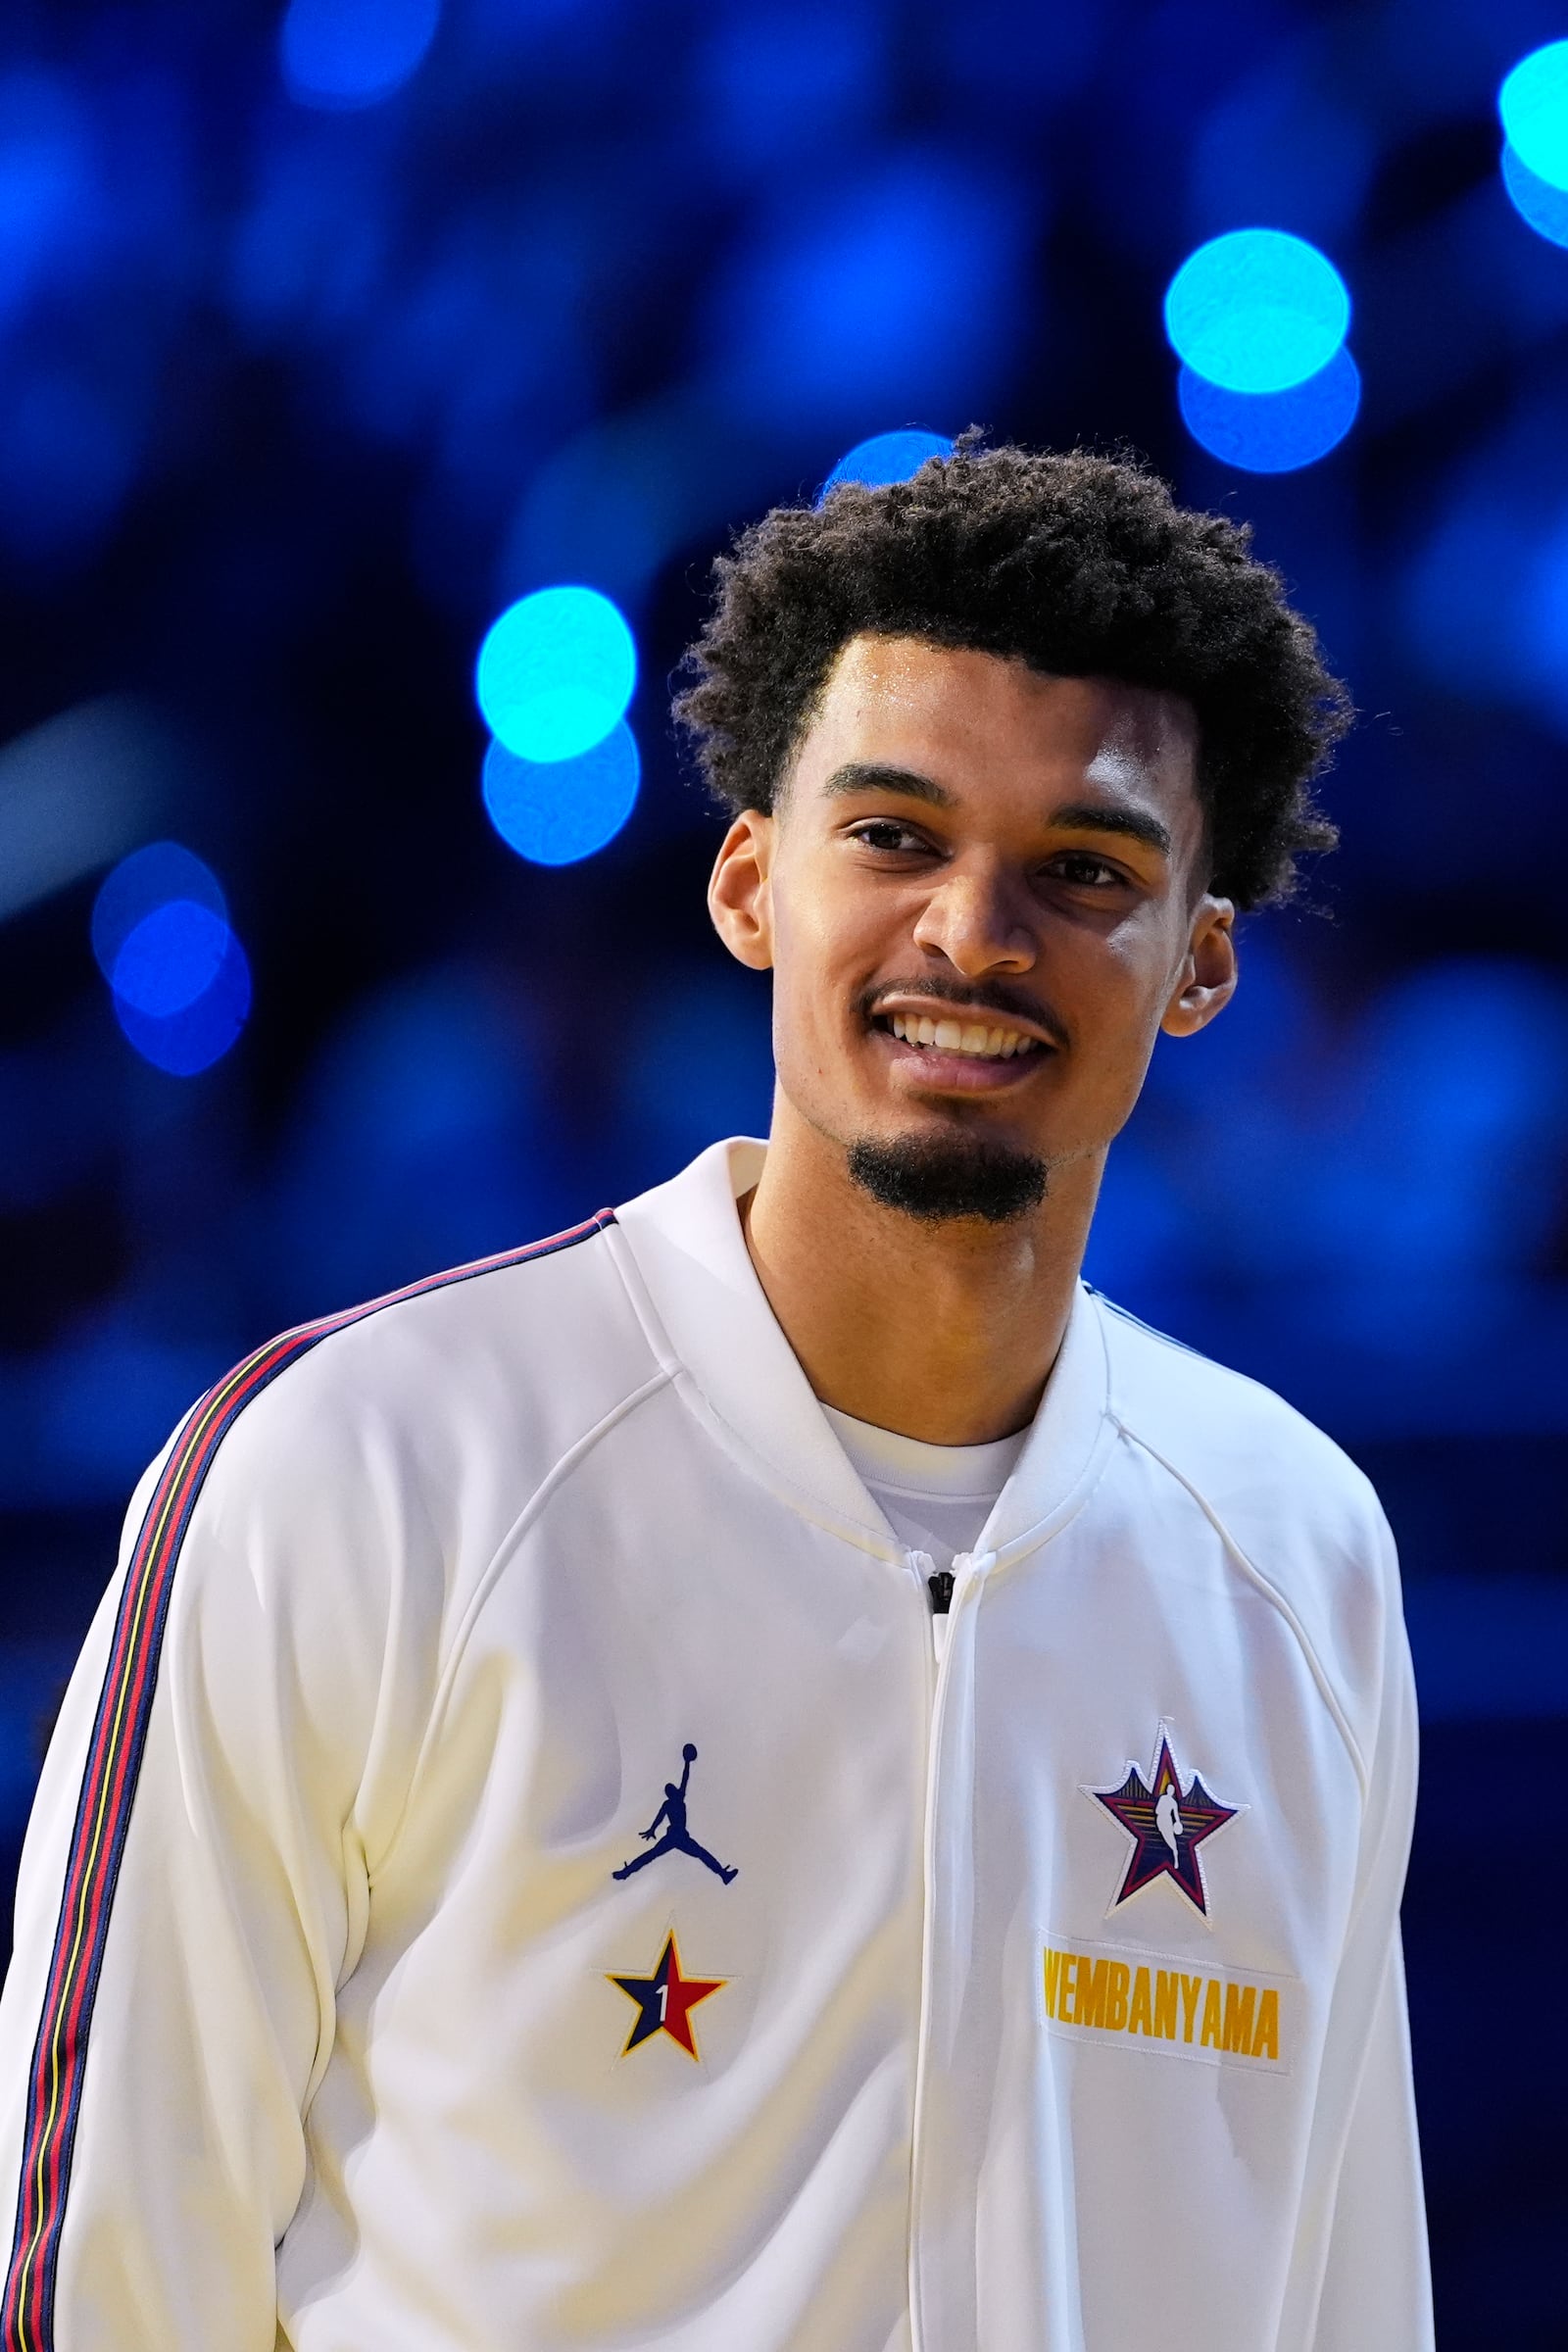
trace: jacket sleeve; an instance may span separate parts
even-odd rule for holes
[[[43,1772],[20,1875],[14,1962],[0,2008],[0,2176],[12,2225],[0,2347],[23,2352],[272,2352],[277,2325],[273,2254],[306,2179],[304,2114],[332,2048],[335,1990],[355,1962],[368,1920],[366,1762],[385,1691],[388,1613],[381,1563],[392,1540],[363,1497],[375,1482],[310,1403],[308,1368],[292,1370],[212,1446],[211,1397],[199,1405],[133,1500],[121,1560],[74,1673]]]
[[[1379,1572],[1381,1676],[1369,1748],[1358,1886],[1333,1995],[1307,2170],[1305,2212],[1328,2215],[1328,2230],[1304,2230],[1289,2290],[1295,2310],[1282,2339],[1334,2352],[1431,2352],[1433,2333],[1427,2240],[1398,1920],[1414,1812],[1417,1760],[1415,1697],[1392,1535],[1378,1512],[1374,1548]]]
[[[1358,2088],[1340,2175],[1316,2336],[1317,2352],[1427,2352],[1433,2340],[1427,2239],[1411,2078],[1402,1959],[1396,1934],[1375,2011],[1366,2064]]]

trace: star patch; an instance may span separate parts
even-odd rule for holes
[[[651,1977],[610,1975],[606,1978],[634,2003],[639,2011],[620,2055],[624,2056],[660,2033],[667,2034],[694,2061],[700,2059],[691,2022],[691,2010],[727,1984],[728,1980],[703,1980],[683,1976],[674,1928],[669,1929],[657,1968]]]
[[[1114,1909],[1162,1876],[1170,1878],[1197,1910],[1207,1919],[1208,1905],[1199,1847],[1247,1807],[1227,1807],[1212,1797],[1195,1773],[1184,1793],[1166,1732],[1162,1725],[1149,1785],[1135,1763],[1129,1762],[1125,1781],[1112,1790],[1085,1787],[1084,1791],[1110,1814],[1134,1841],[1121,1886],[1107,1909]]]

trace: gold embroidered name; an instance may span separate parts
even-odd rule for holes
[[[1054,2023],[1087,2031],[1141,2036],[1221,2059],[1228,2055],[1276,2064],[1280,2061],[1280,1996],[1277,1989],[1207,1974],[1136,1963],[1046,1945],[1044,1953],[1045,2014]]]

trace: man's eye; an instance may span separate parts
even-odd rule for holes
[[[1086,853],[1066,853],[1053,860],[1050,870],[1058,877],[1075,885],[1102,888],[1113,887],[1121,883],[1124,878],[1119,869],[1102,859]]]
[[[896,820],[885,819],[868,821],[856,828],[853,838],[878,851],[900,852],[922,847],[921,837],[910,827]]]

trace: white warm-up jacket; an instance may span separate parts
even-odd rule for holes
[[[753,1275],[734,1204],[760,1170],[760,1146],[724,1145],[612,1218],[280,1339],[200,1402],[144,1483],[49,1754],[22,1871],[16,1957],[0,2015],[0,2174],[16,2213],[0,2343],[20,2352],[1422,2352],[1431,2329],[1396,1921],[1416,1768],[1412,1694],[1391,1541],[1366,1480],[1294,1410],[1080,1293],[1036,1426],[973,1553],[960,1557],[939,1664],[923,1557],[901,1548],[840,1448]]]

